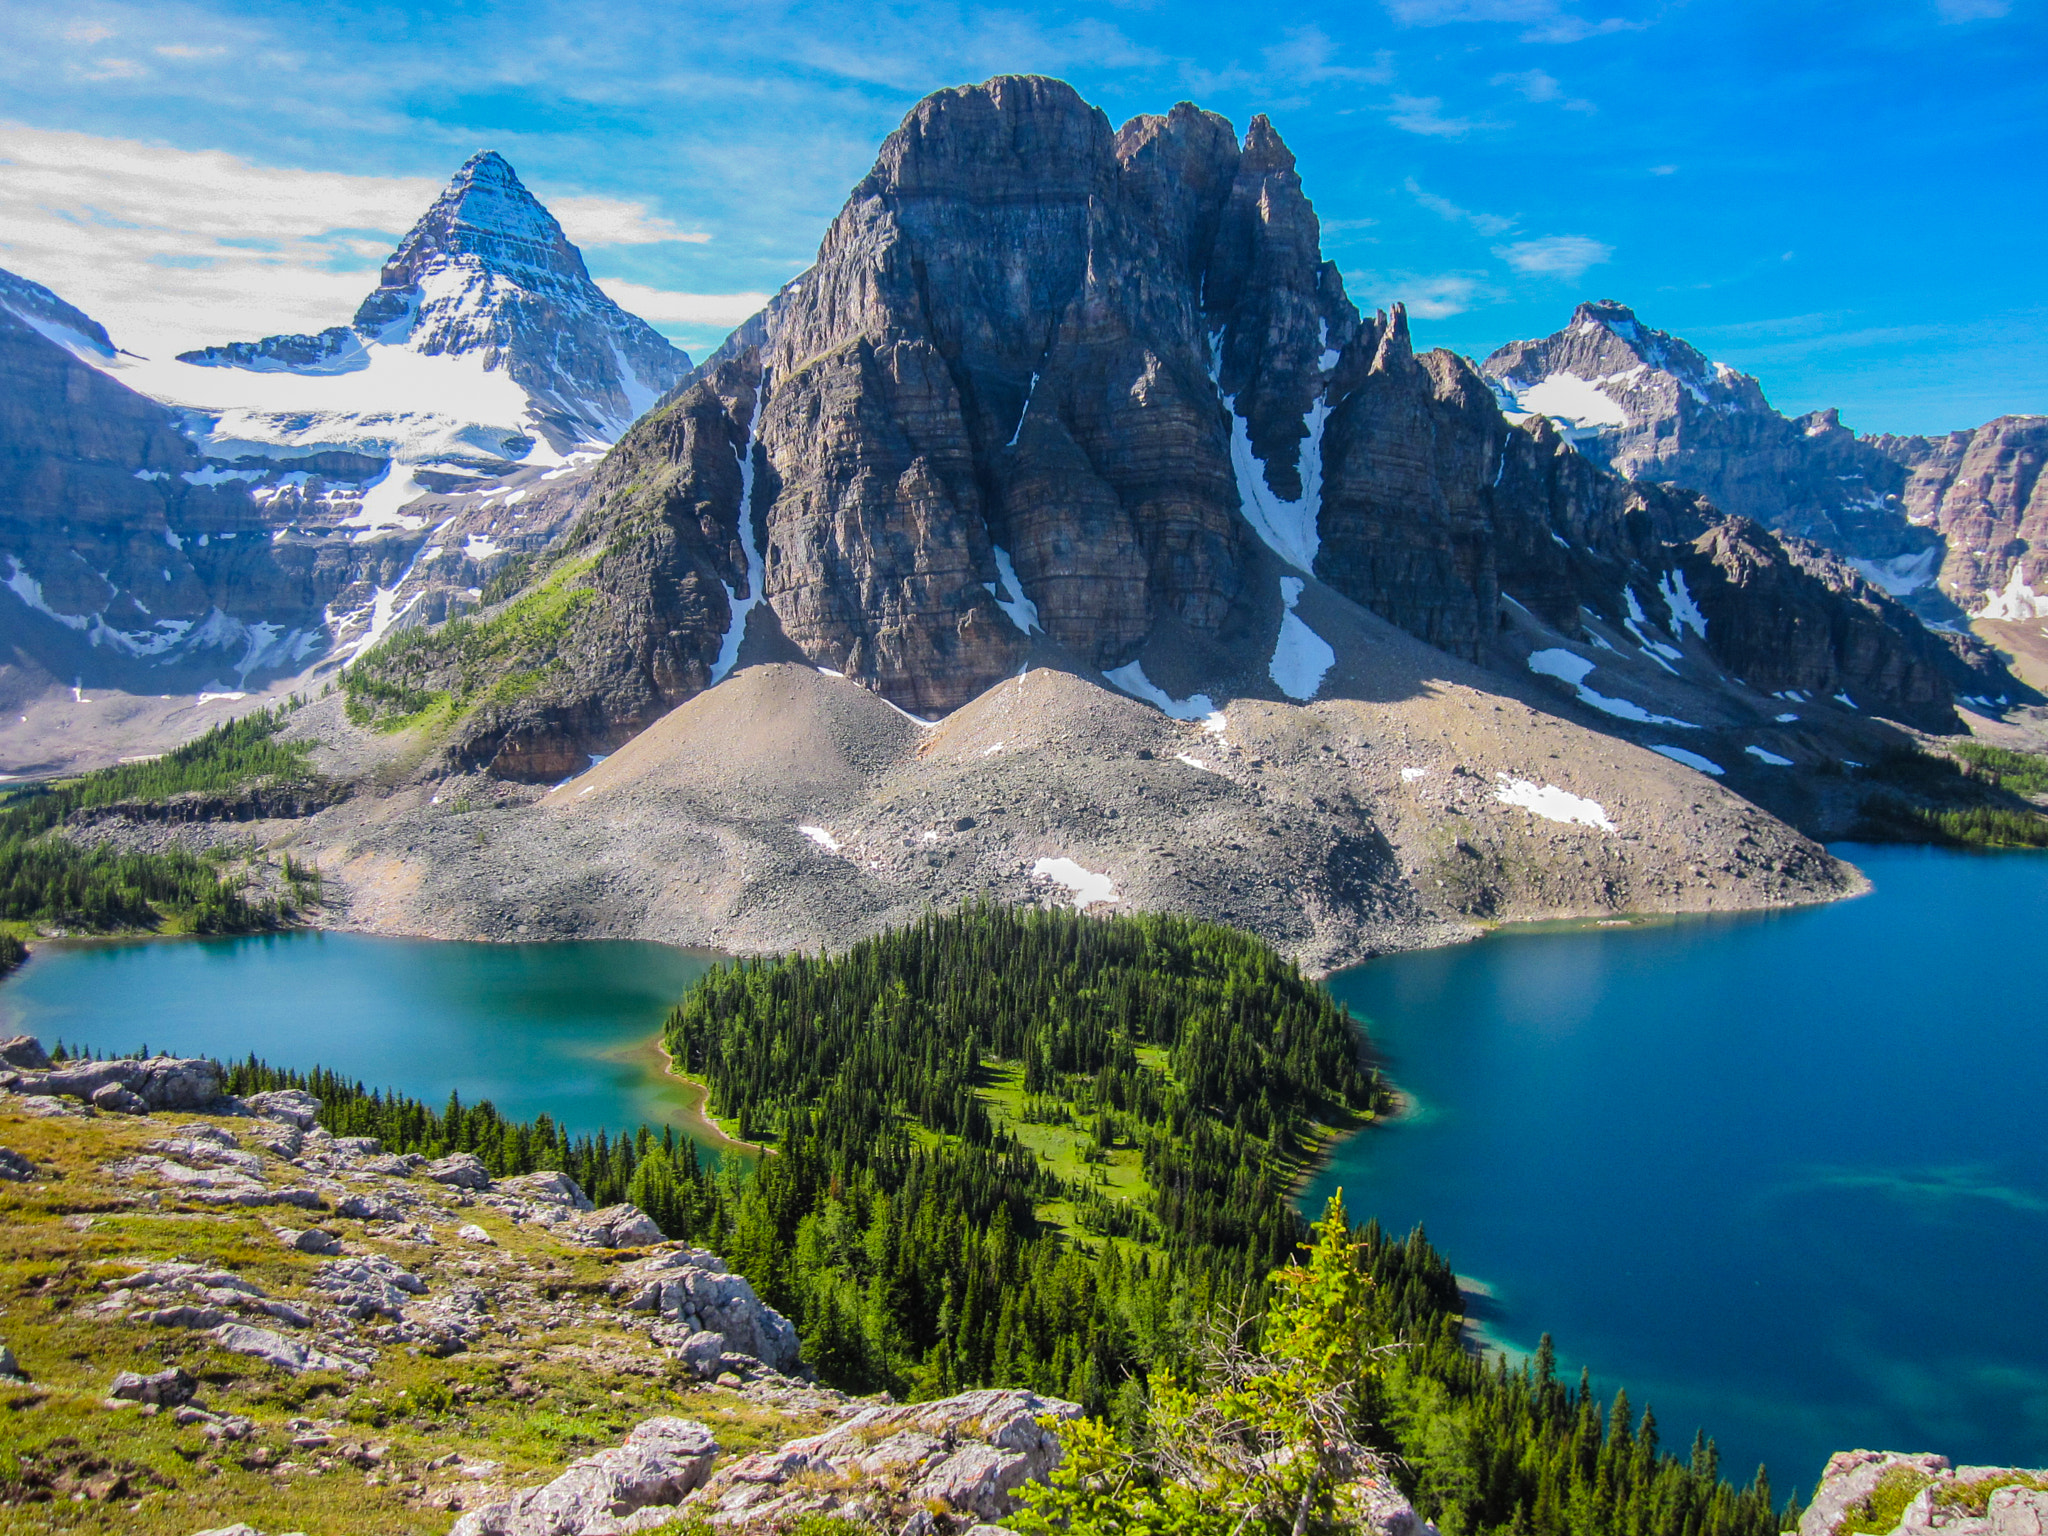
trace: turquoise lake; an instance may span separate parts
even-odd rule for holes
[[[1549,1330],[1566,1365],[1655,1408],[1666,1443],[1680,1448],[1704,1425],[1738,1482],[1767,1459],[1778,1491],[1811,1488],[1829,1451],[1860,1446],[1940,1451],[1958,1462],[2048,1463],[2048,857],[1853,848],[1877,889],[1861,899],[1787,913],[1604,929],[1506,931],[1466,946],[1380,960],[1333,978],[1416,1112],[1347,1143],[1306,1204],[1342,1182],[1353,1214],[1403,1232],[1418,1220],[1459,1271],[1491,1293],[1476,1303],[1489,1338],[1524,1351]],[[453,1089],[522,1118],[545,1111],[578,1132],[692,1118],[648,1044],[669,1004],[715,957],[633,942],[488,945],[303,933],[276,936],[46,947],[0,988],[0,1025],[107,1051],[151,1047],[331,1068],[438,1103]]]
[[[1839,850],[1870,874],[1876,891],[1852,901],[1760,917],[1685,920],[1640,928],[1502,932],[1471,945],[1380,960],[1335,977],[1332,988],[1370,1027],[1388,1073],[1417,1103],[1412,1119],[1353,1139],[1310,1193],[1312,1207],[1341,1182],[1353,1211],[1402,1232],[1418,1222],[1457,1269],[1492,1292],[1476,1305],[1491,1338],[1526,1352],[1549,1330],[1564,1364],[1655,1408],[1664,1441],[1680,1450],[1703,1425],[1738,1482],[1767,1459],[1776,1489],[1810,1492],[1831,1451],[1860,1447],[1942,1452],[1956,1462],[2048,1465],[2048,856],[1860,847]]]
[[[235,1061],[254,1053],[277,1066],[325,1066],[375,1088],[393,1088],[439,1106],[452,1090],[522,1120],[545,1112],[574,1132],[689,1119],[687,1095],[663,1082],[660,1057],[651,1044],[667,1011],[717,957],[654,943],[613,941],[506,944],[434,941],[304,931],[254,937],[77,944],[42,947],[0,990],[0,1026],[103,1052],[127,1052],[143,1047]]]

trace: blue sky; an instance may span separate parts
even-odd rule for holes
[[[1836,405],[1859,431],[1940,431],[2012,411],[2048,412],[2048,301],[2040,286],[2048,221],[2048,23],[2042,0],[1691,0],[1383,0],[1260,7],[1167,0],[1090,5],[653,4],[118,4],[0,1],[0,264],[53,285],[134,345],[187,344],[344,321],[384,251],[468,152],[495,146],[561,217],[608,289],[697,351],[803,264],[880,140],[924,92],[1010,70],[1059,74],[1118,120],[1189,98],[1239,123],[1265,110],[1294,150],[1333,257],[1362,305],[1407,299],[1419,341],[1481,355],[1504,340],[1556,330],[1579,298],[1612,297],[1760,379],[1783,410]]]

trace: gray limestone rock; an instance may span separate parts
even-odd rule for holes
[[[0,1063],[22,1070],[48,1070],[51,1066],[51,1060],[37,1038],[29,1035],[16,1035],[0,1040]]]
[[[571,1177],[561,1171],[545,1170],[498,1181],[495,1187],[502,1192],[533,1201],[560,1206],[567,1210],[586,1213],[594,1210],[594,1205]]]
[[[244,1100],[246,1107],[257,1115],[303,1130],[310,1129],[316,1122],[321,1105],[317,1098],[303,1090],[283,1089],[251,1095]]]
[[[722,1259],[702,1250],[675,1247],[628,1266],[619,1279],[630,1309],[657,1312],[666,1323],[687,1327],[689,1332],[675,1342],[686,1350],[704,1332],[720,1339],[720,1353],[752,1356],[776,1371],[791,1372],[799,1365],[800,1347],[794,1326],[778,1312],[762,1303],[745,1277],[729,1272]]]
[[[125,1371],[116,1375],[108,1393],[109,1398],[172,1407],[187,1403],[195,1394],[198,1387],[197,1379],[182,1369],[175,1367],[147,1375]]]
[[[0,1378],[15,1383],[26,1382],[29,1378],[22,1369],[11,1348],[4,1343],[0,1343]]]
[[[35,1178],[36,1172],[33,1164],[25,1156],[0,1146],[0,1180],[26,1182]]]
[[[149,1106],[140,1095],[119,1083],[110,1082],[102,1085],[91,1094],[89,1102],[97,1109],[103,1112],[130,1115],[147,1114]]]
[[[1040,1423],[1040,1418],[1071,1419],[1081,1415],[1080,1406],[1014,1389],[987,1389],[934,1402],[869,1408],[826,1432],[738,1459],[722,1468],[686,1506],[687,1512],[721,1523],[793,1519],[805,1513],[847,1508],[882,1484],[901,1490],[901,1502],[913,1508],[943,1508],[958,1516],[994,1521],[1012,1512],[1017,1488],[1046,1474],[1060,1459],[1059,1437]]]
[[[1834,1454],[1800,1521],[1799,1536],[1840,1536],[1857,1516],[1867,1520],[1869,1502],[1882,1486],[1913,1495],[1890,1536],[2041,1536],[2048,1528],[2048,1470],[1976,1466],[1953,1467],[1944,1456],[1859,1450]]]
[[[598,1536],[602,1533],[646,1528],[648,1521],[623,1526],[618,1522],[641,1511],[657,1512],[653,1523],[665,1523],[685,1497],[704,1483],[718,1450],[712,1432],[699,1422],[659,1417],[636,1426],[622,1445],[576,1461],[560,1476],[544,1486],[465,1514],[453,1526],[449,1536]]]
[[[572,1238],[589,1246],[605,1248],[638,1247],[663,1241],[663,1235],[653,1220],[638,1208],[629,1204],[619,1204],[590,1212],[564,1231]]]
[[[369,1375],[367,1367],[292,1340],[271,1330],[235,1323],[225,1323],[211,1330],[211,1337],[224,1349],[251,1356],[296,1375],[307,1371],[334,1370],[359,1378]]]
[[[462,1189],[479,1190],[490,1188],[492,1181],[486,1168],[473,1153],[457,1152],[425,1165],[420,1171],[428,1179]]]

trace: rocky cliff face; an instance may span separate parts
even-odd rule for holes
[[[2048,566],[2040,554],[2048,540],[2048,479],[2041,472],[2048,459],[2048,416],[2003,416],[1977,429],[1936,436],[1877,436],[1866,440],[1871,448],[1902,465],[1908,475],[1902,497],[1908,517],[1915,525],[1940,533],[1947,547],[1939,568],[1939,587],[1976,618],[2014,622],[2048,617]]]
[[[1511,424],[1486,377],[1449,353],[1414,354],[1403,312],[1361,317],[1319,251],[1319,227],[1284,143],[1261,116],[1239,141],[1226,121],[1185,104],[1118,128],[1056,80],[1006,77],[928,97],[890,138],[822,242],[817,263],[625,438],[589,483],[575,531],[549,555],[550,570],[595,557],[578,581],[593,592],[556,643],[522,661],[538,685],[476,714],[457,750],[466,761],[539,776],[608,749],[751,654],[800,656],[924,716],[954,710],[1038,656],[1110,675],[1145,697],[1260,692],[1310,699],[1325,642],[1294,614],[1299,591],[1316,581],[1457,656],[1522,669],[1522,652],[1502,649],[1503,594],[1575,631],[1582,609],[1624,623],[1627,589],[1653,594],[1721,513],[1702,501],[1610,476],[1539,415]],[[1854,673],[1878,710],[1933,723],[1952,722],[1903,653],[1928,646],[1882,623],[1870,657],[1803,654],[1802,688]],[[1725,632],[1776,591],[1717,578],[1727,587]],[[451,687],[462,663],[450,654],[415,657],[413,685]]]

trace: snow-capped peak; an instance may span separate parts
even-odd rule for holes
[[[116,350],[104,327],[42,285],[5,270],[0,270],[0,306],[43,336],[95,366],[102,365],[116,356]]]
[[[487,150],[471,157],[385,262],[378,287],[363,300],[351,323],[311,335],[284,335],[181,353],[179,362],[200,367],[320,377],[370,370],[382,349],[401,349],[417,356],[466,360],[482,372],[507,375],[529,400],[523,427],[546,438],[557,453],[613,441],[632,420],[687,372],[691,360],[643,321],[623,311],[592,282],[579,251],[501,155]]]

